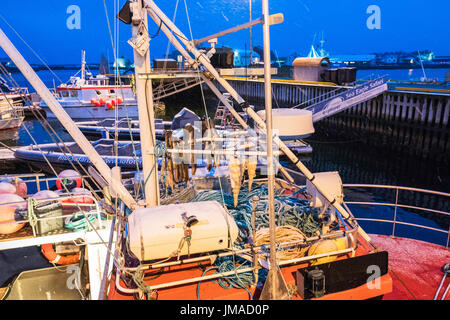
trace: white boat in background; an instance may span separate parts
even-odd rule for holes
[[[133,76],[130,75],[100,74],[94,77],[91,73],[86,71],[85,54],[83,50],[81,70],[75,75],[71,77],[69,83],[58,86],[55,93],[57,100],[72,119],[79,120],[114,118],[117,112],[119,118],[127,118],[138,119],[138,114],[137,103],[135,95],[132,88]],[[48,118],[56,118],[43,99],[40,105],[46,112]],[[80,76],[76,75],[81,72]]]
[[[0,131],[4,132],[5,131],[15,130],[20,127],[24,119],[24,113],[22,107],[18,107],[13,105],[9,98],[5,97],[0,97]]]

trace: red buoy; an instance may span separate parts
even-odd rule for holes
[[[56,182],[57,189],[63,189],[63,185],[64,185],[70,190],[74,188],[78,188],[81,187],[82,182],[82,178],[80,174],[77,172],[73,170],[67,169],[58,174],[58,178]]]

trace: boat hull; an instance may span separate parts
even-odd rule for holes
[[[24,117],[18,117],[16,118],[4,119],[0,120],[0,130],[9,130],[16,129],[20,127],[24,119]]]
[[[62,107],[72,119],[77,120],[89,120],[96,119],[115,118],[117,113],[119,118],[125,118],[138,119],[138,110],[137,105],[127,105],[119,106],[113,109],[108,109],[102,106],[98,107],[90,105],[66,105]],[[41,106],[47,114],[47,118],[56,118],[55,114],[51,111],[49,107],[45,105],[41,105]]]

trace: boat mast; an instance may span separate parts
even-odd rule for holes
[[[83,85],[84,83],[85,77],[86,65],[85,56],[85,52],[86,51],[82,50],[82,56],[81,73],[81,78]]]
[[[77,125],[73,121],[60,104],[27,62],[10,41],[0,28],[0,45],[5,52],[40,96],[46,103],[50,109],[73,138],[78,145],[89,158],[108,184],[111,189],[122,199],[127,206],[133,210],[136,208],[137,204],[131,195],[121,183],[113,183],[111,171],[109,167],[97,152],[96,150],[81,132]]]
[[[133,50],[134,56],[136,87],[136,93],[138,108],[142,160],[145,198],[145,206],[155,206],[159,205],[160,196],[159,189],[157,160],[154,151],[156,137],[155,132],[154,109],[153,97],[152,80],[141,78],[140,75],[151,72],[150,58],[150,49],[146,50],[145,54],[141,55],[143,51],[139,52],[135,46]],[[132,35],[134,39],[138,38],[148,31],[147,10],[143,9],[141,0],[130,3],[133,15],[132,18]]]
[[[269,220],[270,259],[269,257],[270,266],[269,273],[261,295],[261,299],[284,299],[289,298],[289,294],[286,294],[287,289],[283,279],[281,273],[278,269],[276,255],[276,231],[274,207],[274,195],[275,181],[273,155],[273,147],[272,138],[273,134],[272,125],[272,100],[271,77],[270,37],[269,27],[270,29],[268,0],[262,0],[262,5],[264,21],[263,28],[264,56],[264,71],[265,93],[265,113],[266,131],[267,153],[268,198]]]
[[[251,25],[249,29],[250,35],[250,60],[249,64],[252,65],[252,61],[253,57],[252,55],[253,51],[252,31],[252,27]],[[252,1],[254,0],[249,0],[249,20],[252,21]]]

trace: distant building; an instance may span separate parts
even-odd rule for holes
[[[352,67],[360,67],[376,65],[375,64],[376,55],[372,54],[368,54],[366,55],[338,55],[330,57],[330,61],[332,65],[332,66],[337,67],[343,66]]]
[[[394,64],[398,63],[398,56],[396,55],[386,55],[381,58],[380,61],[385,64]]]

